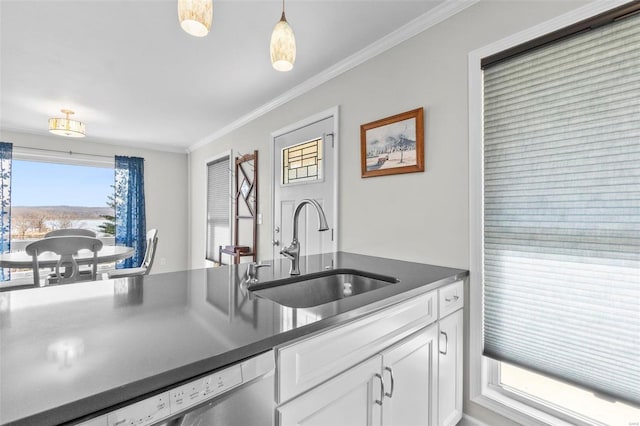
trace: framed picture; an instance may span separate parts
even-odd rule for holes
[[[424,172],[424,114],[423,107],[369,123],[361,125],[361,163],[362,177],[367,177],[416,172]]]

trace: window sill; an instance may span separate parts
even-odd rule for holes
[[[576,423],[569,423],[518,400],[512,398],[498,390],[488,387],[483,390],[481,394],[471,398],[471,401],[508,419],[519,424],[527,426],[546,426],[550,425],[557,426],[574,426]]]

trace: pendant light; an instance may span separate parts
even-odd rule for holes
[[[79,121],[70,119],[69,116],[74,114],[74,111],[66,109],[62,109],[61,112],[65,114],[66,118],[49,118],[49,131],[54,134],[69,137],[85,137],[85,124]]]
[[[295,37],[292,29],[286,20],[285,15],[284,0],[283,0],[282,13],[281,19],[276,25],[272,33],[270,47],[271,61],[273,66],[276,70],[284,72],[292,70],[295,61],[296,51]]]
[[[209,32],[211,27],[213,14],[213,7],[212,0],[178,0],[178,14],[180,24],[183,30],[189,34],[198,37],[205,37]]]

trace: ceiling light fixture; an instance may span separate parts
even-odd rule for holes
[[[69,118],[70,115],[74,114],[73,110],[62,109],[61,112],[65,114],[66,118],[49,118],[49,131],[53,134],[70,137],[85,137],[85,127],[84,123]]]
[[[273,66],[276,70],[284,72],[292,70],[295,61],[296,49],[295,37],[292,29],[286,20],[285,13],[284,0],[283,0],[282,11],[282,15],[280,20],[276,25],[272,33],[270,47],[271,61]]]
[[[209,32],[211,28],[213,13],[213,7],[212,0],[178,0],[178,13],[180,25],[184,31],[193,36],[200,37],[206,36]]]

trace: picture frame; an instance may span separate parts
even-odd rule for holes
[[[363,178],[368,177],[419,172],[424,172],[424,109],[422,107],[365,124],[360,126],[361,140],[361,169]]]

